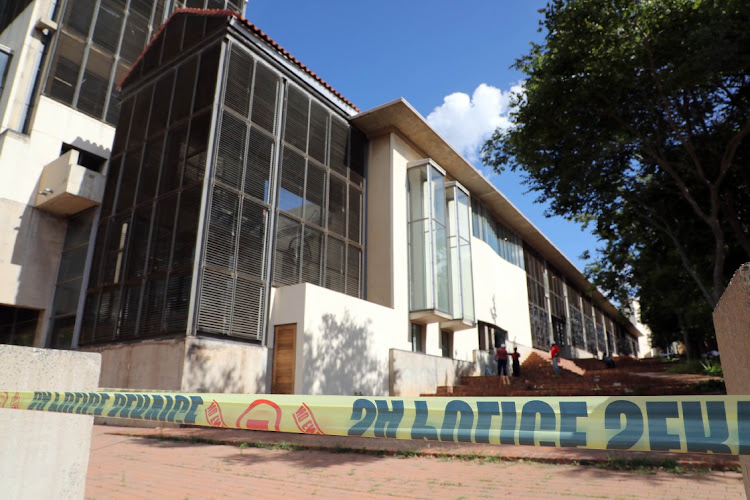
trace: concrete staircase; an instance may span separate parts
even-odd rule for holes
[[[474,376],[462,377],[459,385],[449,386],[439,386],[434,394],[425,394],[421,396],[462,397],[532,397],[555,396],[624,395],[666,395],[693,394],[692,385],[681,381],[657,380],[635,374],[652,369],[648,365],[641,367],[638,360],[630,358],[616,358],[617,369],[607,369],[601,360],[578,360],[560,359],[561,375],[555,377],[548,353],[541,351],[533,350],[522,363],[520,377],[504,376]]]

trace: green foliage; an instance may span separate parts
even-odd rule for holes
[[[630,0],[553,0],[542,10],[545,39],[514,65],[526,74],[525,93],[516,98],[510,130],[496,132],[483,148],[483,161],[500,172],[507,168],[524,171],[529,187],[539,193],[539,199],[550,200],[550,212],[590,225],[602,243],[597,259],[586,269],[592,281],[624,306],[630,297],[640,297],[644,322],[652,328],[657,345],[681,339],[693,351],[705,348],[713,338],[710,313],[735,269],[750,258],[750,137],[750,2],[743,0],[667,0],[634,2]]]
[[[723,377],[723,370],[720,362],[713,360],[707,360],[701,362],[702,369],[702,373],[706,375],[711,376]]]
[[[692,392],[696,394],[726,394],[726,386],[724,381],[719,379],[709,379],[696,383],[692,388]]]

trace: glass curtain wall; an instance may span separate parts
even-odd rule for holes
[[[475,319],[474,306],[472,269],[469,197],[468,192],[456,183],[448,183],[446,190],[446,196],[448,219],[448,242],[451,258],[453,319],[464,321],[468,324],[473,325]]]
[[[207,33],[225,25],[226,19],[202,17],[194,17],[186,28],[183,44],[182,19],[168,30],[150,58],[161,59],[163,69],[156,74],[131,83],[134,90],[123,102],[123,108],[115,139],[97,233],[81,332],[80,344],[90,344],[186,332],[203,183],[221,46],[218,41],[185,58],[183,52]],[[182,57],[178,64],[168,64],[177,56]]]
[[[587,350],[592,354],[596,355],[598,351],[597,333],[593,313],[593,307],[590,299],[582,298],[584,322],[585,329],[586,343]]]
[[[567,287],[568,309],[570,318],[571,336],[571,341],[573,346],[580,349],[586,349],[585,336],[583,315],[581,309],[581,296],[575,288],[568,284]]]
[[[472,227],[474,237],[478,238],[487,243],[503,259],[523,269],[525,264],[523,253],[523,244],[520,237],[502,224],[493,219],[488,209],[476,199],[472,199]]]
[[[525,267],[527,275],[527,284],[529,300],[529,309],[532,337],[532,346],[541,349],[548,350],[550,346],[550,327],[548,315],[548,308],[546,295],[545,276],[545,265],[543,260],[529,249],[525,248],[523,253],[525,258]]]
[[[410,311],[437,311],[449,317],[452,315],[452,304],[450,259],[448,248],[446,221],[445,174],[434,165],[428,162],[412,166],[407,170],[409,211],[409,221],[410,305]]]

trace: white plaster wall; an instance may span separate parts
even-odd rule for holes
[[[60,255],[63,246],[66,229],[65,221],[51,216],[22,203],[0,197],[0,304],[24,307],[42,310],[34,346],[43,346],[53,293],[57,277]]]
[[[184,372],[180,390],[187,392],[209,392],[254,394],[266,392],[266,377],[268,349],[262,346],[229,340],[188,337],[185,358]]]
[[[524,270],[506,261],[496,254],[489,245],[477,238],[472,237],[472,255],[475,307],[477,320],[496,325],[508,331],[508,341],[519,346],[531,346],[532,342],[530,324],[526,275]]]
[[[85,482],[89,459],[93,417],[89,416],[9,409],[14,392],[0,392],[0,416],[3,444],[0,448],[0,496],[9,499],[63,499],[84,498]],[[24,391],[96,391],[101,359],[99,354],[0,345],[0,389]]]

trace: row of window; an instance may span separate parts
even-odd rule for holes
[[[480,239],[485,242],[503,259],[523,269],[524,269],[523,243],[519,235],[518,235],[493,218],[489,211],[482,203],[475,199],[472,199],[472,224],[474,237]]]

